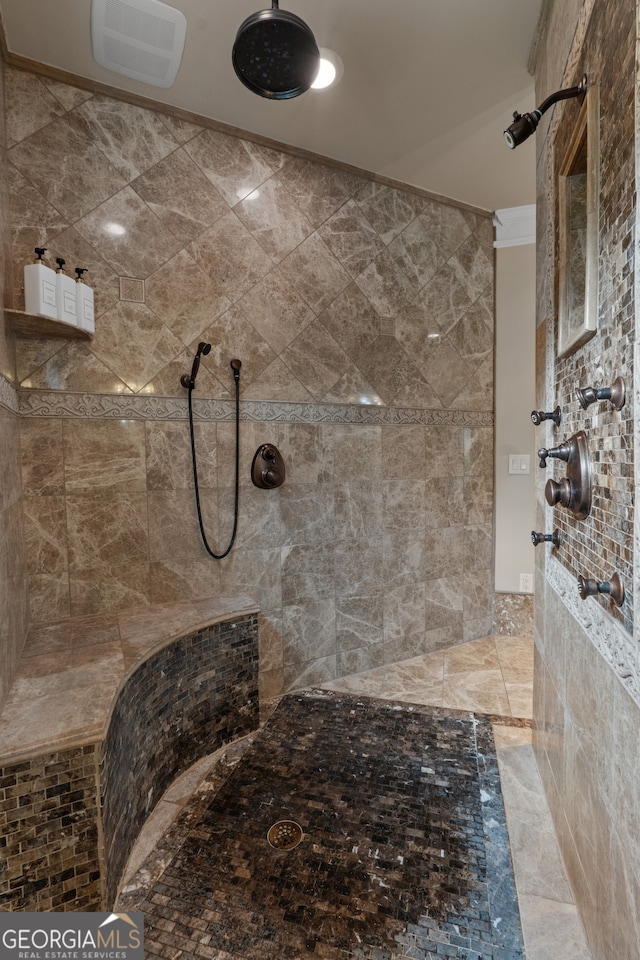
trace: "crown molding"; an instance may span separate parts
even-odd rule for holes
[[[536,238],[536,205],[533,204],[495,210],[493,221],[496,232],[496,237],[493,247],[498,248],[530,244],[535,244]]]

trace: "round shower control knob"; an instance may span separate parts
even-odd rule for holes
[[[571,482],[565,477],[559,482],[552,479],[548,480],[545,486],[545,498],[550,507],[559,503],[565,507],[570,507],[572,496]]]

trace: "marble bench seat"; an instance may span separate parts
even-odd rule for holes
[[[0,715],[0,835],[4,843],[0,868],[0,910],[98,910],[107,908],[115,896],[120,875],[139,830],[169,783],[195,761],[258,725],[258,676],[257,605],[247,596],[220,596],[209,599],[143,607],[116,614],[36,625],[30,631],[9,696]]]

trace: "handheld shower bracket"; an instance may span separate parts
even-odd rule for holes
[[[182,375],[180,379],[181,385],[187,389],[192,390],[195,388],[195,381],[199,368],[201,355],[207,355],[211,350],[211,344],[201,341],[198,345],[192,366],[191,373]],[[241,361],[234,361],[239,364]]]

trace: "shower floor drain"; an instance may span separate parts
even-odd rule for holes
[[[299,824],[290,820],[283,820],[275,823],[270,827],[267,833],[267,840],[272,847],[279,849],[290,850],[296,847],[301,841],[303,837],[303,831]]]

